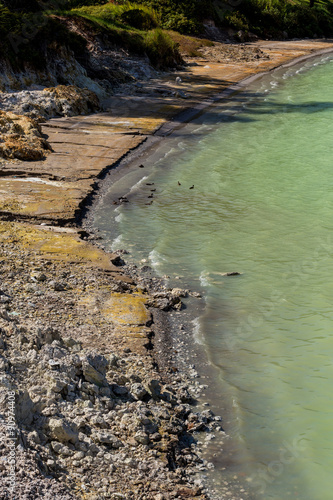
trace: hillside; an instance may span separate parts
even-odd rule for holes
[[[186,67],[186,58],[208,56],[220,61],[231,60],[238,61],[253,57],[252,52],[247,56],[242,43],[255,40],[259,37],[269,39],[284,39],[290,37],[324,37],[333,33],[332,3],[328,0],[321,0],[311,4],[304,0],[229,0],[229,3],[215,0],[145,0],[141,2],[94,0],[51,0],[44,2],[37,0],[1,0],[0,5],[0,108],[2,122],[0,129],[0,154],[4,159],[41,160],[50,148],[41,138],[39,123],[52,117],[86,114],[105,109],[111,96],[120,89],[129,95],[153,78],[159,78],[164,71],[171,71]],[[35,122],[24,121],[21,115],[26,115]],[[224,42],[216,48],[214,44]]]
[[[252,33],[262,38],[325,37],[333,35],[333,3],[329,0],[181,0],[145,0],[135,3],[124,0],[51,0],[44,2],[40,0],[1,0],[0,5],[0,17],[1,53],[6,55],[15,68],[19,67],[23,64],[29,64],[39,69],[45,68],[52,51],[69,50],[89,73],[89,58],[86,52],[95,36],[107,46],[122,48],[129,54],[148,58],[150,63],[157,69],[173,68],[182,62],[178,48],[179,38],[175,44],[173,32],[201,37],[211,34],[207,26],[215,26],[233,37],[241,29],[245,35]]]
[[[197,49],[209,43],[205,38],[221,41],[242,42],[253,39],[254,35],[262,38],[327,37],[333,35],[333,4],[328,0],[243,0],[231,0],[227,2],[219,0],[143,0],[139,3],[125,1],[89,0],[51,0],[44,2],[37,0],[1,0],[0,5],[0,60],[2,76],[0,86],[1,90],[25,88],[32,84],[45,86],[76,85],[81,88],[85,87],[95,92],[100,97],[111,92],[117,85],[145,76],[150,77],[151,72],[176,68],[183,64],[181,53],[193,56],[198,55]]]

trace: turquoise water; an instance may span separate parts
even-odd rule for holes
[[[299,498],[303,500],[331,500],[333,496],[333,401],[332,392],[333,370],[333,236],[333,61],[328,56],[307,62],[303,67],[294,67],[273,73],[254,83],[228,103],[224,102],[173,134],[145,162],[145,169],[128,169],[123,178],[115,181],[96,212],[95,223],[113,247],[130,249],[133,260],[147,259],[160,275],[181,276],[183,285],[203,291],[205,298],[205,312],[199,319],[200,332],[195,339],[203,343],[212,364],[217,368],[221,407],[229,405],[228,431],[237,443],[238,457],[245,472],[244,479],[257,499]],[[115,193],[127,194],[129,185],[134,186],[128,194],[130,202],[114,209]],[[225,475],[218,463],[214,474],[217,481]],[[236,270],[242,275],[226,277],[222,274]],[[150,189],[155,189],[152,205],[148,205]]]

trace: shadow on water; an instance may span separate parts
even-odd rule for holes
[[[219,110],[205,111],[205,116],[209,121],[209,117],[216,117],[216,113],[220,115],[220,119],[224,121],[237,122],[245,122],[243,123],[254,122],[261,115],[284,113],[294,113],[309,114],[327,111],[333,109],[333,102],[314,102],[296,103],[276,102],[271,99],[267,99],[266,95],[262,93],[242,93],[240,97],[233,97],[230,103],[232,103],[232,113],[225,111],[222,114]],[[267,100],[263,101],[264,97]]]
[[[255,92],[242,92],[213,104],[210,108],[206,108],[198,112],[187,117],[186,112],[181,113],[175,117],[172,121],[174,127],[172,131],[172,137],[181,140],[185,139],[198,141],[207,135],[207,129],[197,130],[193,135],[193,127],[197,127],[202,116],[202,123],[209,125],[240,123],[253,123],[260,120],[264,115],[293,114],[310,115],[310,114],[326,112],[333,109],[333,102],[328,101],[322,102],[317,101],[296,103],[277,102],[272,99],[267,97],[267,94]],[[159,131],[157,135],[165,135]],[[194,118],[195,123],[191,123]]]

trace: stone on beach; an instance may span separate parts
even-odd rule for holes
[[[49,432],[52,438],[63,443],[70,442],[75,443],[78,438],[78,433],[77,426],[73,423],[71,423],[63,419],[57,418],[51,418],[48,423]]]

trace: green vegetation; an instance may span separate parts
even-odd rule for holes
[[[160,23],[159,15],[151,7],[130,2],[123,3],[119,5],[103,0],[51,0],[40,5],[45,8],[37,10],[38,0],[1,0],[0,5],[0,47],[1,53],[6,54],[14,65],[19,66],[24,62],[28,62],[36,67],[42,67],[46,64],[43,55],[46,47],[63,45],[74,51],[75,55],[83,58],[86,44],[84,39],[68,30],[65,24],[58,17],[80,19],[87,24],[87,28],[97,33],[103,33],[112,43],[126,48],[129,52],[139,55],[147,55],[155,67],[159,69],[170,68],[182,63],[182,59],[175,43],[169,35],[159,27]]]
[[[176,31],[182,34],[200,34],[203,30],[202,19],[212,17],[214,16],[214,2],[210,0],[142,0],[142,3],[153,8],[159,13],[161,21],[161,27],[168,30]]]
[[[145,6],[127,2],[126,4],[121,5],[109,3],[103,5],[85,6],[75,9],[71,9],[67,14],[82,16],[86,18],[110,29],[119,28],[130,30],[135,29],[143,31],[149,30],[155,28],[159,25],[159,20],[156,12],[152,9]]]
[[[64,46],[70,48],[79,59],[85,57],[86,41],[67,28],[64,18],[71,18],[86,26],[93,33],[102,33],[113,44],[123,47],[131,53],[148,56],[154,66],[161,69],[173,67],[182,62],[178,46],[183,54],[191,56],[199,55],[198,49],[207,42],[188,36],[203,33],[202,20],[213,19],[220,27],[230,27],[237,31],[242,30],[246,37],[250,31],[264,38],[271,38],[329,36],[333,36],[333,0],[241,0],[191,0],[140,0],[135,3],[127,0],[0,0],[0,52],[10,58],[12,64],[21,65],[26,61],[38,67],[43,67],[48,48]],[[236,7],[231,6],[236,3],[240,4]]]
[[[264,38],[269,37],[284,38],[287,32],[288,37],[294,37],[333,36],[333,0],[190,0],[141,0],[140,4],[152,8],[157,13],[162,29],[171,30],[182,34],[193,35],[203,33],[202,20],[207,19],[213,19],[217,25],[224,27],[231,27],[237,31],[252,32]],[[117,0],[119,6],[127,7],[130,3],[125,0]]]
[[[94,26],[98,26],[104,30],[111,40],[124,46],[132,52],[141,55],[146,54],[154,66],[159,69],[169,68],[181,63],[182,61],[177,45],[167,33],[159,28],[160,21],[157,13],[151,7],[129,2],[118,4],[109,3],[101,5],[85,6],[67,11],[65,15],[80,17],[90,21]]]
[[[211,41],[203,38],[198,38],[181,34],[174,31],[168,31],[168,34],[171,38],[177,45],[181,54],[184,56],[193,57],[197,57],[201,55],[198,50],[202,47],[212,46],[215,44]]]
[[[227,10],[224,15],[224,20],[225,24],[237,30],[241,30],[245,32],[251,31],[261,37],[268,38],[279,38],[287,36],[290,38],[297,37],[332,36],[333,32],[333,3],[328,0],[314,2],[306,0],[244,0],[239,6],[237,10]]]

